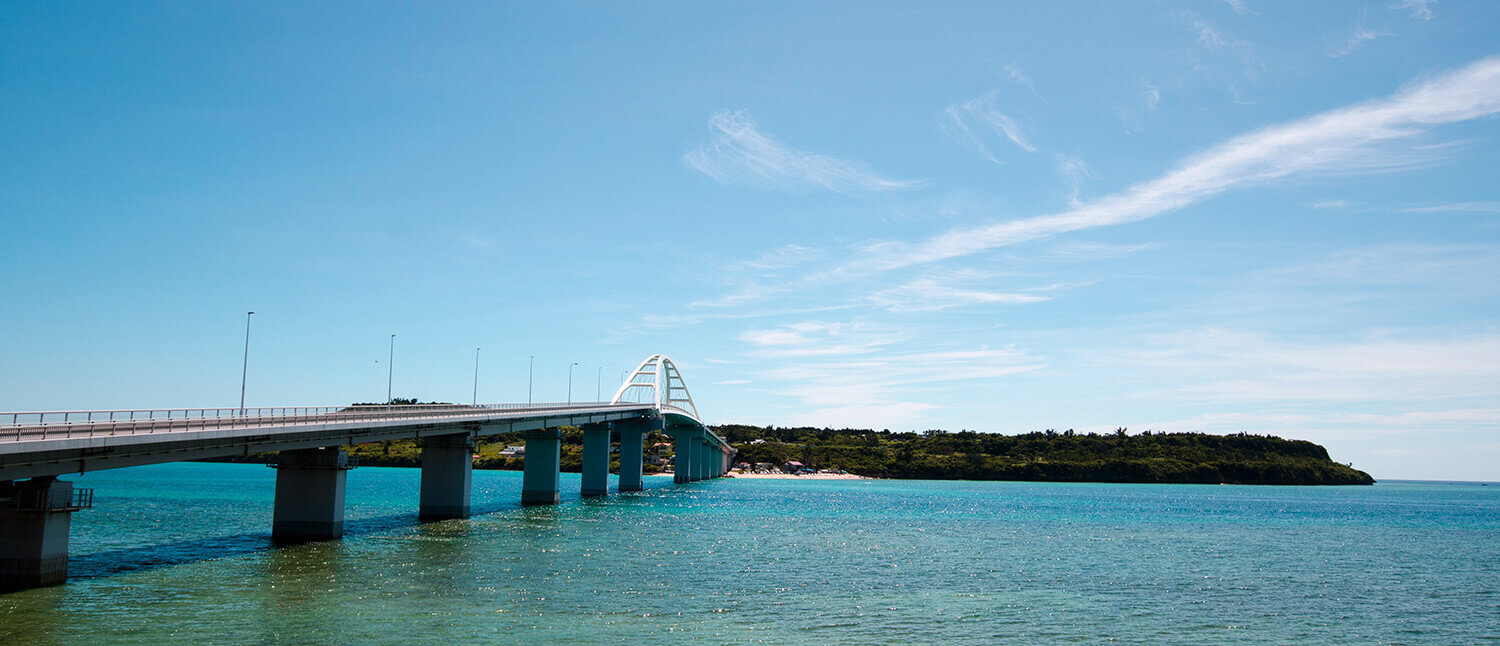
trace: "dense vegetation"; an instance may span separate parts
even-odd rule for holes
[[[1048,431],[1014,436],[984,433],[932,431],[921,433],[841,429],[783,428],[731,425],[712,428],[739,450],[736,462],[783,464],[794,459],[811,468],[832,468],[868,476],[891,478],[1116,482],[1298,484],[1373,484],[1369,474],[1332,461],[1323,447],[1307,441],[1243,434],[1220,436],[1195,433],[1144,433],[1130,436],[1123,428],[1106,435]]]
[[[954,433],[933,429],[922,433],[850,429],[786,428],[727,425],[709,427],[739,450],[735,462],[783,464],[795,460],[812,469],[834,469],[881,478],[1166,483],[1322,484],[1373,484],[1373,477],[1348,465],[1333,462],[1324,447],[1307,441],[1243,434],[1221,436],[1196,433],[1144,433],[1129,436],[1123,428],[1109,434],[1046,431],[1015,436],[965,431]],[[347,449],[364,466],[419,467],[421,447],[416,440],[405,439],[355,445]],[[522,431],[487,436],[476,441],[473,468],[522,470],[525,458],[500,456],[505,447],[525,444]],[[561,469],[570,472],[581,471],[583,432],[576,427],[562,427]],[[223,458],[219,461],[269,462],[275,453]],[[646,448],[672,439],[654,431],[645,440]],[[660,472],[658,465],[644,464],[646,473]],[[417,404],[416,399],[397,399],[394,404]],[[610,469],[617,472],[618,456],[612,456]],[[662,458],[672,455],[669,448],[661,453]]]

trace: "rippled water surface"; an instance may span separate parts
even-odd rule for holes
[[[1340,488],[877,481],[719,480],[682,485],[651,477],[645,492],[593,500],[577,499],[578,476],[564,474],[563,505],[519,509],[520,473],[475,471],[473,519],[422,525],[415,521],[419,471],[364,467],[349,473],[346,538],[338,541],[275,549],[269,542],[274,471],[258,465],[179,463],[101,472],[72,479],[96,490],[95,509],[74,515],[72,579],[67,585],[0,596],[0,644],[160,643],[617,643],[624,640],[725,643],[965,644],[1116,641],[1130,643],[1495,643],[1500,635],[1500,486],[1397,483]]]

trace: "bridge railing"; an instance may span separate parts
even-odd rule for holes
[[[601,402],[465,405],[447,404],[318,406],[240,408],[197,408],[0,412],[0,441],[77,438],[112,435],[265,427],[302,423],[352,421],[374,421],[426,418],[483,417],[488,413],[500,411],[545,411],[587,408],[639,408],[642,404],[613,404]]]

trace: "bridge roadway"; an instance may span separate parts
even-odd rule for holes
[[[345,473],[354,466],[342,446],[395,439],[417,439],[423,445],[418,516],[424,521],[469,517],[473,439],[513,431],[524,431],[525,447],[522,505],[555,504],[559,501],[561,426],[578,426],[584,433],[582,491],[585,496],[607,495],[612,432],[619,436],[619,491],[641,490],[644,436],[657,429],[675,438],[675,482],[687,482],[724,475],[735,451],[698,421],[690,399],[673,400],[670,393],[680,387],[667,379],[652,403],[609,403],[312,407],[0,413],[0,592],[61,583],[66,579],[68,533],[72,512],[92,505],[92,491],[75,489],[59,475],[138,465],[278,451],[272,538],[287,543],[342,537]],[[669,359],[655,354],[636,373],[653,377],[649,367],[681,381]],[[637,382],[634,374],[620,391],[655,385]]]

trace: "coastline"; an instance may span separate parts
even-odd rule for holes
[[[786,474],[764,474],[728,472],[725,477],[748,479],[770,479],[793,480],[862,480],[871,478],[854,474],[826,474],[820,473],[800,475]]]

